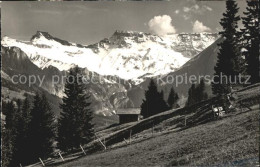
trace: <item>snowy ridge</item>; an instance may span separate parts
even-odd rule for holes
[[[24,51],[32,62],[39,67],[43,69],[49,66],[53,66],[57,68],[61,71],[66,70],[76,65],[102,75],[113,75],[118,76],[123,79],[135,81],[137,83],[142,82],[145,77],[151,77],[159,75],[163,75],[176,70],[179,68],[191,58],[200,52],[215,41],[219,36],[216,34],[205,33],[197,34],[172,34],[162,37],[141,32],[123,31],[116,31],[110,38],[106,38],[95,44],[87,46],[83,46],[78,44],[74,44],[54,37],[45,32],[38,32],[32,37],[31,41],[20,41],[6,37],[2,37],[2,45],[6,47],[17,47]]]

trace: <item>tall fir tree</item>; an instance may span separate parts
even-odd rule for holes
[[[67,151],[75,148],[79,148],[80,144],[85,144],[89,142],[93,139],[94,133],[94,126],[92,122],[93,116],[93,112],[91,108],[90,109],[91,104],[90,97],[88,94],[86,86],[83,80],[83,71],[78,67],[74,67],[76,68],[70,70],[66,80],[65,89],[65,95],[62,100],[64,102],[59,106],[62,110],[61,115],[58,126],[58,146],[60,150]]]
[[[246,51],[244,53],[246,60],[247,66],[246,71],[250,76],[250,81],[251,83],[255,83],[260,82],[260,69],[259,48],[259,1],[253,0],[248,0],[247,3],[246,11],[244,13],[245,17],[242,17],[242,21],[244,26],[244,28],[240,30],[242,31],[242,35],[243,47],[244,47]]]
[[[2,104],[2,110],[4,115],[6,115],[5,124],[2,124],[5,122],[2,122],[1,134],[2,134],[2,156],[2,165],[8,167],[14,166],[12,161],[13,157],[13,153],[14,149],[13,142],[15,136],[14,135],[14,128],[15,122],[14,124],[15,116],[15,107],[13,101],[11,101],[6,103],[4,101]]]
[[[186,104],[186,106],[190,106],[196,103],[196,86],[194,82],[193,82],[189,90],[188,91],[188,98]]]
[[[196,84],[194,83],[193,82],[188,92],[188,98],[186,104],[186,106],[190,106],[194,104],[202,101],[208,99],[208,94],[206,92],[205,88],[206,88],[204,79],[201,79],[198,85],[194,85]]]
[[[29,135],[28,137],[29,131],[29,124],[31,120],[30,109],[30,104],[28,98],[25,98],[22,105],[21,104],[23,102],[19,101],[17,104],[18,104],[18,111],[16,115],[16,121],[15,125],[16,133],[15,138],[13,144],[15,149],[13,152],[13,160],[14,164],[18,166],[20,164],[24,165],[28,165],[30,161],[30,159],[28,156],[30,153],[28,148],[32,147],[31,146],[31,144],[29,141]],[[19,110],[19,103],[21,105]]]
[[[197,89],[196,93],[197,91],[197,99],[198,97],[197,101],[200,101],[198,102],[208,99],[208,94],[206,92],[206,85],[204,80],[203,77],[200,81],[199,85],[198,85]]]
[[[33,107],[31,111],[31,120],[28,129],[28,135],[29,139],[30,147],[28,151],[29,155],[26,156],[30,157],[30,159],[28,159],[28,163],[37,162],[39,157],[43,159],[47,158],[53,151],[53,144],[55,137],[55,124],[54,122],[55,118],[50,106],[50,105],[45,95],[40,96],[37,92],[34,98]]]
[[[170,109],[174,108],[178,108],[179,106],[177,102],[178,102],[179,98],[178,94],[175,92],[173,87],[172,87],[169,94],[167,102],[169,106]]]
[[[9,167],[11,163],[10,163],[12,160],[12,152],[13,148],[12,144],[11,139],[10,131],[5,128],[3,128],[4,126],[3,120],[1,123],[2,125],[1,134],[1,138],[2,142],[1,140],[2,145],[1,150],[1,157],[2,161],[1,162],[1,166],[5,167]]]
[[[149,83],[148,89],[145,93],[145,99],[144,99],[142,104],[141,105],[141,115],[145,118],[159,113],[165,111],[169,108],[167,104],[164,99],[163,92],[163,91],[160,92],[158,91],[156,83],[155,84],[154,80],[151,80],[150,85]]]
[[[243,60],[241,55],[240,50],[241,49],[239,41],[240,37],[240,33],[237,31],[238,25],[238,21],[240,20],[240,16],[237,16],[237,15],[239,8],[237,7],[237,3],[233,0],[227,0],[226,3],[226,11],[223,15],[223,17],[220,22],[221,26],[223,27],[223,31],[219,33],[224,37],[223,41],[219,44],[220,48],[216,65],[214,68],[215,72],[215,76],[219,76],[218,77],[214,77],[214,82],[212,82],[212,88],[213,94],[217,95],[229,93],[230,91],[231,82],[235,82],[235,77],[239,75],[243,70],[243,66],[244,60]],[[222,77],[223,75],[228,76],[226,77]]]
[[[11,130],[14,126],[15,112],[16,112],[15,109],[14,102],[12,101],[8,102],[7,102],[5,110],[3,110],[3,114],[7,115],[6,116],[5,127],[7,130]]]

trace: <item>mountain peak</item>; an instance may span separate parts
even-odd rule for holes
[[[117,36],[130,37],[136,36],[141,37],[143,37],[143,35],[150,35],[152,34],[142,32],[134,31],[119,30],[116,30],[113,35],[113,36]]]
[[[38,39],[42,37],[43,37],[47,39],[53,39],[53,35],[52,37],[48,32],[38,31],[37,30],[36,34],[31,37],[31,41],[36,40],[34,39]]]
[[[31,41],[32,43],[36,44],[40,44],[49,45],[47,44],[51,41],[57,42],[63,45],[71,46],[72,44],[67,41],[59,39],[59,38],[54,37],[47,32],[39,31],[37,31],[35,35],[32,36]]]

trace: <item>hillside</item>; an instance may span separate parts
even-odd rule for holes
[[[47,165],[70,166],[148,166],[161,165],[172,166],[181,165],[190,166],[198,165],[235,166],[239,165],[254,166],[259,162],[258,156],[259,148],[258,144],[259,122],[260,84],[256,84],[251,86],[247,87],[233,93],[234,100],[232,105],[237,108],[232,112],[228,113],[220,119],[214,119],[211,108],[218,100],[214,98],[196,104],[188,108],[182,108],[175,110],[170,110],[140,121],[113,127],[97,132],[97,136],[106,144],[107,150],[103,151],[104,149],[97,139],[85,146],[84,147],[89,155],[83,156],[80,149],[76,154],[64,154],[65,161],[69,163],[63,163],[58,156],[51,160],[45,161]],[[131,140],[131,145],[129,140],[130,130],[132,135]],[[32,165],[37,166],[38,164]]]
[[[164,91],[165,99],[167,98],[171,88],[174,87],[175,91],[179,94],[180,97],[187,97],[187,93],[189,88],[190,88],[191,84],[190,82],[185,83],[185,78],[189,79],[188,78],[193,75],[199,78],[199,76],[208,76],[212,77],[214,73],[214,67],[216,63],[219,50],[219,46],[217,45],[224,39],[220,38],[213,43],[204,50],[197,55],[192,58],[182,66],[182,67],[175,71],[162,76],[158,81],[159,81],[159,89],[163,90]],[[134,85],[131,90],[128,91],[128,97],[133,101],[134,105],[139,106],[141,105],[142,101],[143,98],[144,100],[144,90],[146,90],[150,81],[148,78],[147,80],[138,85]],[[177,84],[177,80],[175,77],[177,76],[184,76],[183,79],[183,83],[181,83]],[[211,96],[212,95],[210,87],[207,82],[206,89],[209,96]],[[174,80],[171,79],[174,78]]]
[[[153,166],[160,165],[172,166],[183,165],[187,166],[204,165],[217,165],[221,166],[225,165],[232,166],[240,165],[255,166],[259,160],[258,155],[259,150],[257,145],[259,129],[258,122],[258,116],[259,110],[255,110],[250,112],[241,113],[225,119],[201,125],[180,131],[163,133],[153,137],[142,141],[133,143],[133,144],[108,151],[102,152],[87,156],[78,160],[60,166],[64,167],[77,166]]]

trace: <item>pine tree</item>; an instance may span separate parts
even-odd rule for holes
[[[30,149],[27,151],[31,154],[27,155],[27,156],[31,158],[27,161],[32,162],[38,161],[38,158],[47,158],[53,151],[53,144],[55,137],[55,131],[54,116],[49,103],[48,103],[47,99],[44,94],[41,96],[37,93],[34,98],[33,109],[32,107],[31,114],[31,119],[28,130],[29,134]]]
[[[70,70],[69,75],[67,78],[65,86],[65,96],[62,98],[63,102],[60,106],[62,110],[61,116],[59,120],[58,131],[58,146],[61,150],[66,151],[70,150],[74,148],[79,148],[79,144],[85,144],[89,142],[93,139],[94,133],[94,126],[92,123],[93,113],[90,107],[91,103],[90,102],[90,97],[86,91],[86,87],[83,83],[83,73],[79,67],[74,67],[76,68]]]
[[[2,128],[1,131],[2,148],[1,149],[2,153],[1,151],[2,160],[1,165],[5,167],[13,166],[11,164],[13,152],[12,153],[13,149],[12,143],[11,140],[12,142],[12,137],[10,133],[10,131],[5,128]],[[2,127],[4,126],[3,123],[4,122],[0,122],[2,123]]]
[[[8,103],[3,105],[3,110],[5,111],[3,112],[7,114],[6,125],[4,130],[3,128],[3,150],[8,152],[3,152],[3,156],[7,159],[3,163],[7,166],[18,166],[21,161],[21,156],[24,155],[22,147],[24,146],[23,137],[28,133],[24,131],[24,120],[22,116],[22,101],[19,99],[15,100],[16,108],[13,101],[9,102]],[[26,147],[25,150],[27,149]]]
[[[229,93],[230,91],[231,81],[233,82],[235,81],[235,77],[238,76],[241,71],[243,71],[243,64],[244,62],[240,53],[239,38],[240,40],[239,33],[237,30],[238,26],[237,23],[240,19],[240,18],[237,14],[239,9],[237,6],[236,2],[232,0],[228,0],[227,2],[226,0],[226,13],[223,14],[223,18],[221,19],[220,23],[224,30],[220,33],[224,39],[220,44],[219,43],[220,49],[218,55],[218,59],[215,68],[214,67],[215,72],[215,76],[219,76],[218,77],[214,77],[214,81],[212,84],[212,88],[213,94],[217,95]],[[221,74],[227,76],[227,78],[222,78],[221,80]]]
[[[152,81],[151,79],[150,85],[149,83],[148,89],[145,93],[145,99],[144,99],[142,104],[141,105],[141,115],[145,118],[159,113],[165,111],[169,108],[164,100],[163,91],[159,92],[157,89],[157,86],[153,79]]]
[[[194,82],[193,82],[188,92],[188,98],[186,104],[186,106],[190,106],[196,103],[196,86]]]
[[[5,127],[7,130],[11,130],[14,125],[15,113],[15,107],[13,101],[9,101],[11,102],[7,102],[6,107],[6,108],[7,109],[3,110],[3,114],[7,115],[6,116],[6,120],[5,120],[6,122]]]
[[[242,38],[243,42],[243,46],[246,50],[244,53],[246,59],[247,65],[247,74],[251,75],[250,81],[251,83],[255,83],[260,82],[260,77],[259,48],[259,1],[249,0],[247,1],[247,5],[246,10],[244,13],[245,17],[242,17],[242,21],[245,28],[241,29],[243,37]]]
[[[179,106],[177,102],[178,102],[179,98],[178,94],[174,91],[173,87],[172,87],[169,94],[168,99],[167,101],[170,108],[170,109],[174,108],[178,108]]]
[[[188,92],[188,98],[186,104],[186,106],[190,106],[194,104],[202,101],[208,99],[208,96],[205,90],[205,83],[204,79],[201,79],[198,85],[195,85],[195,83],[192,83],[192,85]]]
[[[13,101],[12,101],[5,103],[4,101],[2,104],[2,110],[4,115],[6,115],[5,124],[2,124],[5,122],[2,122],[1,134],[2,134],[2,156],[2,165],[7,167],[12,166],[13,166],[12,160],[13,158],[13,152],[14,148],[13,144],[14,134],[14,129],[15,111],[15,107]]]
[[[205,90],[206,88],[205,82],[203,78],[200,80],[200,82],[197,88],[196,87],[197,91],[196,89],[197,95],[197,100],[198,102],[208,99],[208,95]]]
[[[21,103],[23,102],[19,101],[18,100],[17,106],[18,104],[18,109],[17,111],[15,125],[14,129],[16,129],[16,134],[13,143],[15,149],[13,152],[13,160],[12,158],[13,163],[17,165],[17,167],[20,163],[27,166],[30,161],[28,156],[30,153],[28,148],[32,147],[31,146],[31,144],[29,141],[29,135],[28,137],[29,131],[29,124],[31,119],[30,110],[30,104],[28,98],[25,98],[25,99],[22,106]],[[20,108],[19,106],[20,104]]]

